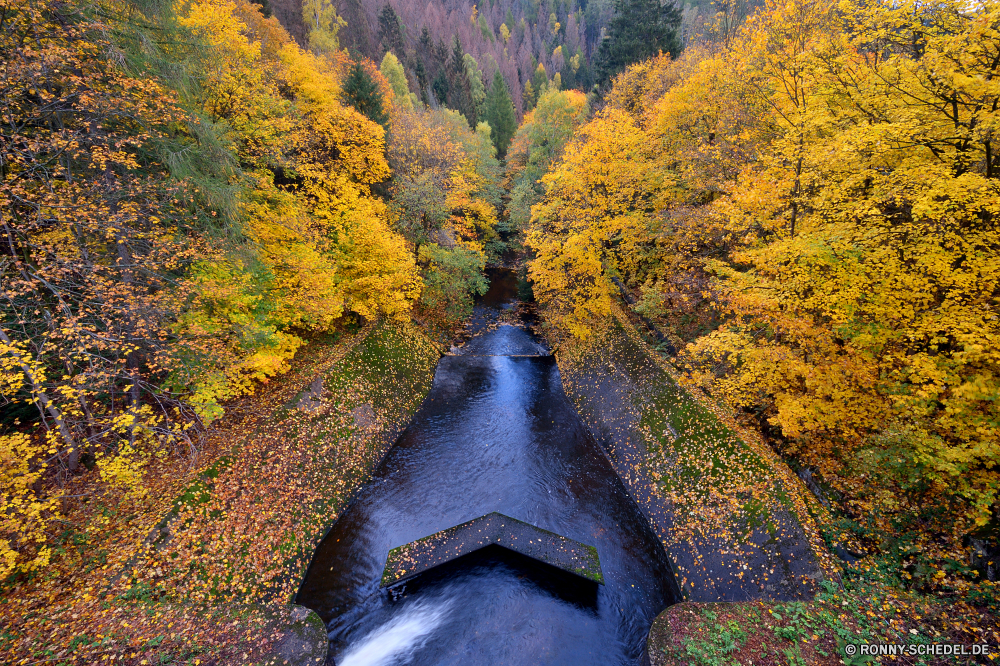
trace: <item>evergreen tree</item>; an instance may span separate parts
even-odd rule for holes
[[[342,92],[345,102],[374,122],[387,127],[389,118],[384,106],[381,92],[369,73],[358,63],[353,63],[344,83]]]
[[[444,39],[439,39],[437,44],[434,49],[434,58],[435,62],[439,68],[444,68],[448,60],[449,51],[443,40]]]
[[[512,100],[506,82],[498,69],[495,73],[486,104],[486,119],[490,126],[492,141],[497,150],[498,157],[504,157],[517,127],[517,122]]]
[[[472,95],[471,84],[467,73],[464,50],[457,35],[454,40],[451,58],[448,63],[449,95],[449,107],[461,113],[467,120],[471,128],[475,128],[477,124],[476,110]]]
[[[437,102],[442,105],[446,105],[447,103],[449,91],[449,84],[446,76],[442,69],[435,78],[432,85],[432,91]]]
[[[630,65],[648,59],[662,51],[674,57],[682,50],[678,32],[682,13],[672,4],[661,5],[659,0],[615,0],[615,13],[608,25],[606,34],[597,54],[597,78],[600,83],[606,82]]]
[[[379,36],[383,49],[393,53],[399,58],[405,58],[405,43],[401,28],[401,23],[397,14],[391,5],[386,3],[383,7],[378,19],[379,27]]]
[[[483,74],[479,67],[478,63],[471,54],[465,53],[464,60],[466,75],[470,85],[470,93],[474,111],[476,124],[485,116],[487,93],[483,78]]]
[[[272,11],[269,0],[252,0],[253,3],[259,5],[261,9],[263,16],[268,17],[272,16]]]
[[[418,90],[420,99],[425,106],[430,106],[430,103],[428,95],[428,85],[426,68],[424,64],[423,60],[417,60],[415,71],[415,75],[419,91]]]

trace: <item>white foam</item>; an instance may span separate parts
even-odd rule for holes
[[[351,646],[337,663],[341,666],[383,666],[408,662],[416,652],[424,646],[432,633],[444,620],[451,605],[451,600],[435,604],[419,602],[414,603],[388,622],[370,632],[356,644]]]

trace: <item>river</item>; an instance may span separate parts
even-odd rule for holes
[[[513,271],[495,271],[490,291],[476,304],[473,338],[440,361],[426,401],[354,501],[340,516],[319,546],[295,601],[316,611],[327,624],[334,662],[341,666],[408,664],[541,665],[642,664],[645,636],[656,614],[678,600],[677,586],[667,556],[651,528],[563,392],[557,364],[540,339],[511,316],[517,296]],[[388,550],[495,511],[596,548],[605,581],[602,585],[495,545],[442,564],[387,590],[379,586]]]

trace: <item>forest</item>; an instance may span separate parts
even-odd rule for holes
[[[549,340],[586,340],[607,326],[614,308],[623,306],[692,389],[727,407],[795,468],[810,472],[825,503],[836,506],[829,537],[883,572],[892,588],[998,610],[1000,483],[1000,145],[1000,7],[998,3],[830,0],[719,0],[674,6],[651,0],[448,0],[377,2],[354,0],[5,0],[0,11],[0,569],[4,594],[68,595],[110,497],[138,505],[157,495],[157,469],[198,467],[207,437],[241,399],[254,399],[327,339],[381,321],[406,322],[440,343],[459,332],[488,285],[485,268],[515,261],[525,272]],[[25,654],[0,631],[0,653]]]
[[[795,0],[759,11],[716,49],[691,44],[679,58],[655,57],[619,75],[599,114],[575,133],[562,157],[544,177],[545,195],[533,209],[526,239],[536,258],[529,264],[536,296],[548,307],[552,320],[571,334],[585,337],[623,287],[634,295],[634,309],[669,332],[662,344],[679,350],[679,361],[705,390],[755,419],[781,450],[818,469],[871,534],[921,534],[899,548],[967,567],[962,553],[969,539],[995,529],[1000,451],[997,372],[1000,164],[993,144],[1000,88],[994,79],[1000,60],[997,8],[966,14],[960,4],[841,5]],[[937,572],[916,568],[929,584]]]

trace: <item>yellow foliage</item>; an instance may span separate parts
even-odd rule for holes
[[[546,181],[546,196],[534,209],[529,243],[538,255],[531,267],[536,293],[566,330],[586,336],[593,316],[605,313],[615,277],[643,293],[639,311],[655,314],[695,305],[723,320],[717,330],[694,340],[683,356],[705,386],[734,405],[756,410],[781,430],[791,450],[854,498],[858,512],[880,516],[886,530],[897,512],[918,509],[888,497],[928,497],[958,502],[939,527],[960,535],[988,522],[997,497],[1000,453],[1000,252],[1000,166],[994,140],[1000,121],[1000,82],[995,75],[1000,38],[1000,5],[833,2],[826,0],[773,0],[716,50],[696,45],[674,63],[663,56],[632,67],[617,78],[606,109],[580,132]],[[871,490],[869,460],[904,461],[917,472],[884,479],[900,486],[892,494]]]
[[[328,0],[303,0],[302,5],[302,15],[308,31],[307,36],[310,48],[319,53],[331,53],[339,50],[339,30],[348,24],[337,14],[334,4]]]
[[[650,161],[654,154],[644,135],[629,115],[615,108],[608,108],[579,130],[576,140],[567,145],[562,161],[542,179],[547,191],[543,201],[532,209],[532,220],[527,242],[537,256],[528,267],[538,300],[551,308],[555,321],[576,335],[585,336],[593,318],[608,315],[611,295],[616,290],[609,278],[635,269],[639,246],[646,238],[652,221],[651,214],[661,205],[664,186],[669,184],[664,173]]]
[[[239,210],[244,234],[252,243],[250,256],[203,262],[196,266],[187,287],[194,294],[175,329],[196,343],[194,354],[202,368],[193,382],[192,402],[203,419],[210,420],[221,414],[220,401],[253,391],[254,383],[283,372],[303,340],[286,329],[329,330],[347,310],[368,317],[403,315],[420,290],[415,262],[402,239],[389,228],[385,205],[370,193],[370,185],[389,178],[382,128],[339,101],[342,62],[302,50],[245,0],[205,0],[187,4],[180,20],[211,46],[201,56],[210,75],[204,82],[203,109],[230,124],[243,160],[256,166],[254,187],[244,190]],[[323,3],[308,4],[303,8],[315,23],[311,41],[316,51],[316,30],[336,33],[335,12]],[[279,187],[273,175],[278,170],[297,180],[294,188]]]
[[[57,498],[40,496],[35,487],[43,475],[49,446],[44,439],[34,443],[28,435],[21,433],[0,435],[0,580],[17,571],[29,571],[47,566],[51,556],[51,551],[47,544],[46,528],[51,518],[55,517]]]

